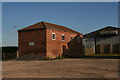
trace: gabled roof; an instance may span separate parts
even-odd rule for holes
[[[45,27],[42,22],[38,22],[38,23],[31,25],[27,27],[23,28],[17,31],[25,31],[29,30],[40,29],[45,28]]]
[[[75,33],[79,33],[80,32],[75,31],[64,26],[59,25],[46,22],[42,21],[40,22],[39,22],[30,26],[23,28],[17,31],[25,31],[39,29],[47,29],[45,28],[51,29],[58,30],[62,31]],[[80,33],[80,34],[81,34],[82,33]]]
[[[94,31],[90,33],[84,35],[83,37],[85,38],[98,36],[100,35],[100,31],[107,31],[118,30],[118,34],[120,34],[120,28],[118,27],[107,26],[107,27]]]

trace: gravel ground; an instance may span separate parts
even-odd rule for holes
[[[60,60],[53,60],[37,61],[3,61],[2,64],[2,77],[5,78],[118,78],[118,59],[60,59],[62,60],[58,59]]]

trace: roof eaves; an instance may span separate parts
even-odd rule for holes
[[[46,29],[44,28],[38,28],[34,29],[30,29],[22,30],[18,30],[18,32],[22,32],[29,31],[39,30]]]
[[[105,29],[109,30],[109,28],[118,29],[119,31],[120,28],[118,27],[107,26],[107,27],[102,28],[98,30],[88,33],[82,36],[85,38],[94,36],[92,35],[92,34],[96,34],[100,31],[104,30]],[[95,36],[97,35],[94,35]]]

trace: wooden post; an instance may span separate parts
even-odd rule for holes
[[[94,39],[95,44],[94,49],[94,54],[96,54],[96,36]]]
[[[120,53],[120,43],[119,46],[119,52],[117,53]]]
[[[102,54],[104,52],[103,49],[103,44],[100,44],[100,53]]]
[[[17,50],[17,60],[19,57],[19,52]]]
[[[108,45],[110,46],[110,53],[112,54],[113,53],[113,49],[112,44]]]

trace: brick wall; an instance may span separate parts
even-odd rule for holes
[[[46,40],[45,42],[46,38],[46,35],[45,37],[46,32],[45,29],[41,29],[43,30],[36,30],[26,31],[18,32],[18,39],[19,45],[18,43],[19,47],[19,57],[23,56],[24,55],[30,54],[34,54],[39,57],[40,56],[41,57],[45,57],[46,55]],[[30,42],[34,42],[34,45],[30,46],[29,43]]]
[[[66,54],[66,57],[79,57],[84,55],[82,51],[83,51],[82,43],[82,39],[80,35],[79,34],[71,40],[68,44],[68,48],[65,53],[62,54]]]
[[[71,36],[74,37],[78,35],[75,33],[65,32],[56,30],[46,29],[46,38],[47,36],[46,41],[47,45],[46,43],[47,48],[46,52],[47,50],[47,57],[51,57],[54,58],[60,56],[62,56],[62,54],[64,50],[63,51],[63,47],[64,45],[67,49],[68,47],[67,43],[71,40]],[[52,33],[55,33],[56,37],[56,39],[54,40],[52,40]],[[62,34],[66,35],[65,36],[65,40],[63,42],[62,39]]]
[[[63,52],[65,51],[64,48],[68,49],[68,47],[72,50],[69,50],[69,53],[76,54],[74,55],[81,53],[82,50],[81,45],[82,47],[82,43],[81,41],[83,40],[80,40],[80,44],[78,45],[76,45],[76,43],[71,47],[72,46],[68,46],[68,44],[71,40],[71,37],[75,37],[79,34],[75,33],[73,33],[56,30],[48,29],[43,29],[41,30],[37,30],[25,31],[19,32],[18,36],[19,46],[19,57],[23,56],[24,55],[35,54],[36,57],[44,57],[55,58],[61,56],[62,56]],[[54,40],[52,40],[52,33],[55,33],[56,37],[56,39]],[[62,34],[66,35],[65,36],[65,40],[63,42],[62,38]],[[34,42],[34,46],[30,46],[29,43],[30,42]],[[82,37],[82,35],[79,36]],[[75,52],[73,51],[74,49],[75,51]]]

